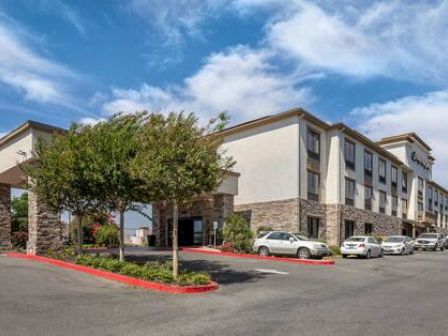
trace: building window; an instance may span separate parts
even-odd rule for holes
[[[434,188],[430,187],[428,189],[428,208],[429,212],[433,212],[433,189]]]
[[[369,223],[365,223],[364,227],[364,231],[365,235],[372,235],[373,233],[373,224]]]
[[[406,172],[402,171],[402,191],[403,193],[407,193],[408,180],[408,176]]]
[[[354,235],[355,222],[353,221],[346,220],[344,223],[345,225],[345,239],[346,239]]]
[[[372,176],[373,166],[373,157],[372,153],[368,152],[369,151],[364,151],[364,166],[365,174],[369,176]]]
[[[379,167],[378,165],[379,173],[379,181],[382,183],[386,183],[386,161],[382,159],[379,159]]]
[[[365,186],[365,209],[368,210],[372,210],[373,192],[373,188],[369,186]]]
[[[439,194],[437,190],[435,190],[434,195],[434,202],[436,207],[438,206],[439,196]]]
[[[382,191],[379,191],[379,212],[381,213],[385,213],[386,211],[387,200],[387,196],[386,192]]]
[[[308,171],[308,199],[311,200],[315,201],[319,201],[319,174],[315,173],[311,171]]]
[[[351,168],[349,169],[355,170],[355,161],[356,153],[355,155],[356,147],[355,143],[347,139],[345,139],[345,161],[346,167]]]
[[[407,218],[408,208],[408,203],[407,199],[402,199],[402,217],[406,219]]]
[[[397,216],[398,202],[398,197],[396,196],[392,196],[392,211],[391,209],[392,216]]]
[[[397,186],[398,178],[398,170],[395,166],[391,166],[391,179],[392,185],[396,187]]]
[[[315,217],[308,217],[307,220],[307,233],[308,237],[314,239],[318,239],[319,235],[319,218]]]
[[[418,202],[418,212],[421,213],[424,211],[424,206],[422,202]]]
[[[308,127],[307,134],[307,144],[308,156],[313,159],[320,160],[320,134],[309,128]]]
[[[418,180],[418,196],[423,197],[424,184],[424,180],[423,179],[419,177]]]
[[[355,197],[356,191],[356,184],[355,180],[354,180],[347,178],[345,180],[345,204],[353,206],[354,204]]]

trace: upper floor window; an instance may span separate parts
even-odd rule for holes
[[[430,187],[428,189],[428,209],[431,213],[433,210],[433,189],[434,188]]]
[[[311,171],[308,171],[308,199],[311,200],[318,201],[319,199],[319,174],[315,173]]]
[[[398,202],[398,197],[396,196],[392,196],[392,207],[391,205],[392,211],[392,216],[397,216]]]
[[[439,194],[437,190],[435,190],[434,195],[434,200],[435,206],[438,206],[439,198]]]
[[[365,151],[364,154],[364,166],[365,174],[371,176],[372,176],[373,164],[373,156],[371,152]]]
[[[423,196],[424,185],[424,181],[420,176],[418,179],[418,194],[419,196]]]
[[[355,161],[356,153],[355,155],[356,147],[355,143],[347,139],[345,139],[345,151],[344,149],[345,155],[345,161],[346,167],[347,167],[354,170],[355,168]]]
[[[402,199],[402,214],[403,218],[407,218],[408,208],[408,201],[406,199]]]
[[[391,166],[391,179],[392,185],[397,186],[398,178],[398,171],[397,167],[393,166]]]
[[[356,184],[355,180],[354,180],[347,178],[345,180],[345,194],[346,202],[344,202],[348,205],[354,205],[355,196],[356,192]]]
[[[405,193],[407,193],[408,180],[408,176],[406,172],[402,171],[402,191]]]
[[[385,213],[385,211],[387,203],[387,195],[385,191],[381,191],[380,189],[379,194],[379,212],[381,213]]]
[[[364,190],[365,196],[365,209],[368,210],[372,210],[373,191],[373,188],[369,186],[365,186],[365,192]]]
[[[424,210],[424,206],[422,202],[418,202],[418,212],[423,212]]]
[[[382,159],[379,159],[379,167],[378,165],[379,173],[379,181],[382,183],[386,183],[386,161]]]
[[[320,158],[320,134],[309,128],[308,127],[307,134],[307,149],[309,157],[319,160]]]

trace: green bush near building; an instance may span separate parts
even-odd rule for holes
[[[238,252],[251,252],[253,244],[253,233],[251,230],[249,225],[243,217],[237,214],[233,214],[226,218],[224,226],[222,232],[225,243],[231,243],[234,249]]]

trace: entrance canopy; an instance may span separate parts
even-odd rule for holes
[[[12,131],[0,139],[0,184],[6,184],[12,187],[23,188],[26,184],[26,177],[20,166],[26,164],[27,164],[33,160],[37,142],[39,138],[47,138],[54,134],[64,132],[64,130],[60,128],[32,121],[28,121]]]

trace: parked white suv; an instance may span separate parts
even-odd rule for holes
[[[415,249],[420,249],[425,250],[430,249],[435,251],[439,248],[442,252],[443,251],[445,247],[445,240],[442,234],[440,233],[424,233],[420,235],[420,236],[415,242],[415,246],[414,244]]]
[[[265,232],[259,235],[257,239],[255,240],[253,248],[255,252],[262,256],[268,256],[272,254],[283,255],[294,255],[301,259],[308,259],[312,257],[320,257],[327,256],[331,254],[329,247],[325,244],[317,241],[312,241],[305,237],[300,235],[298,235],[283,231],[272,231],[268,232]]]
[[[345,258],[350,255],[354,255],[364,257],[368,259],[372,257],[383,257],[383,250],[380,244],[374,237],[368,236],[354,236],[349,238],[344,241],[341,247],[341,253],[344,259]]]

